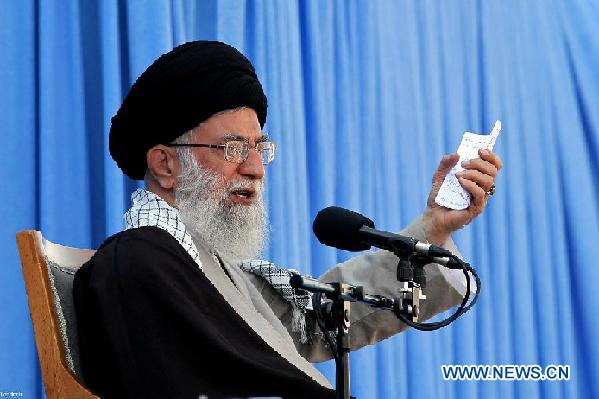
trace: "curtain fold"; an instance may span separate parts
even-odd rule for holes
[[[352,394],[360,398],[442,397],[447,398],[562,398],[599,397],[599,298],[595,295],[599,272],[599,112],[599,6],[594,2],[492,0],[486,1],[269,1],[265,0],[57,1],[5,1],[0,9],[0,127],[5,143],[0,165],[4,202],[0,241],[4,261],[0,271],[0,391],[21,391],[24,397],[43,397],[43,389],[14,235],[22,229],[39,229],[49,240],[71,246],[93,248],[122,228],[122,213],[129,207],[129,193],[143,184],[125,178],[108,154],[110,121],[133,82],[157,56],[188,40],[217,39],[233,45],[252,59],[269,99],[268,121],[265,130],[277,144],[277,158],[267,171],[267,197],[272,236],[264,256],[282,266],[316,275],[354,255],[322,246],[311,234],[311,222],[319,210],[332,204],[347,207],[371,217],[381,229],[398,231],[424,210],[432,176],[442,155],[456,150],[464,131],[488,133],[496,119],[502,120],[503,130],[495,148],[506,164],[496,182],[497,190],[483,215],[453,236],[464,256],[480,273],[484,289],[476,307],[449,327],[433,332],[410,331],[352,354]],[[562,364],[571,366],[570,381],[444,381],[440,368],[443,364]],[[334,363],[317,365],[334,384]]]

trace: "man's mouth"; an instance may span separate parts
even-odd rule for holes
[[[248,188],[244,189],[239,189],[232,191],[231,192],[231,196],[233,201],[236,202],[243,204],[250,204],[254,201],[253,200],[256,195],[256,193],[255,189]]]

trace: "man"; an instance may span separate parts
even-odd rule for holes
[[[107,398],[168,397],[176,398],[269,396],[322,398],[335,397],[328,381],[308,362],[329,359],[330,354],[307,306],[309,296],[288,286],[289,273],[265,261],[245,261],[257,258],[263,246],[268,224],[262,194],[265,167],[274,157],[275,147],[261,131],[266,121],[266,99],[251,63],[234,48],[219,42],[190,42],[162,56],[138,78],[113,120],[110,135],[110,151],[120,168],[133,179],[145,179],[146,189],[133,193],[133,205],[125,216],[126,230],[109,238],[75,276],[74,295],[78,323],[82,368],[85,381],[92,390]],[[481,158],[471,162],[460,181],[472,195],[472,206],[460,212],[438,207],[433,200],[445,175],[457,161],[456,154],[444,157],[434,177],[426,213],[402,233],[456,250],[448,236],[482,211],[502,161],[493,153],[481,153]],[[359,256],[321,276],[322,281],[346,281],[364,286],[366,291],[392,297],[396,292],[395,272],[397,257],[384,251]],[[392,313],[352,304],[351,349],[374,343],[406,328]],[[427,267],[428,293],[423,315],[424,319],[458,304],[465,290],[463,275],[431,264]]]

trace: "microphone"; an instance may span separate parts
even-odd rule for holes
[[[321,282],[315,279],[297,274],[293,274],[290,278],[289,283],[292,288],[300,288],[311,292],[334,293],[336,291],[335,287],[330,284]]]
[[[412,238],[384,231],[376,230],[372,220],[358,213],[339,207],[332,206],[321,210],[317,215],[313,223],[313,230],[316,237],[322,244],[349,251],[361,251],[369,249],[373,246],[396,253],[403,252],[416,253],[433,258],[452,257],[452,253],[444,248],[434,245],[425,243]]]

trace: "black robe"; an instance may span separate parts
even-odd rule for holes
[[[223,298],[176,239],[167,232],[155,227],[142,227],[118,233],[106,240],[90,261],[83,265],[75,275],[73,293],[77,319],[82,370],[85,383],[95,392],[105,398],[196,398],[206,394],[209,398],[259,396],[278,396],[286,398],[335,398],[334,391],[323,387],[278,354],[258,336]]]

